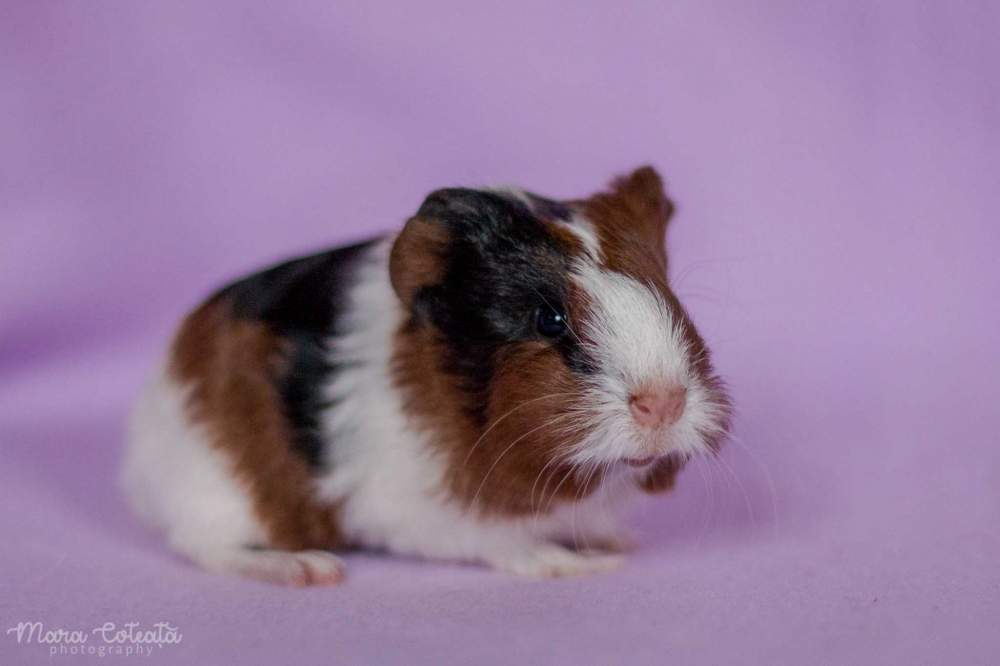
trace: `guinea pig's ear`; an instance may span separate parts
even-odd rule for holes
[[[651,166],[647,165],[638,168],[628,175],[619,178],[612,182],[612,187],[615,194],[620,200],[635,216],[641,220],[665,225],[673,215],[674,209],[674,204],[666,195],[662,179],[656,170]]]
[[[487,192],[466,188],[442,188],[428,195],[413,218],[409,220],[395,242],[390,258],[390,277],[395,291],[406,306],[410,308],[421,289],[440,283],[444,277],[449,247],[456,238],[461,237],[475,241],[496,230],[493,223],[499,220],[497,196]]]
[[[421,289],[438,283],[444,278],[444,262],[450,238],[448,231],[443,223],[434,217],[423,216],[425,205],[417,215],[409,220],[395,241],[391,252],[389,265],[390,277],[394,289],[405,306],[410,307]]]

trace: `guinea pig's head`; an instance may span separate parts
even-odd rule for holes
[[[553,460],[584,468],[623,464],[641,468],[667,456],[681,458],[715,449],[727,430],[731,405],[712,367],[705,343],[668,283],[665,235],[674,208],[655,169],[644,167],[613,182],[609,190],[581,200],[556,201],[518,190],[441,189],[429,196],[395,241],[390,264],[392,284],[411,316],[405,334],[412,336],[410,353],[424,360],[411,364],[408,381],[422,385],[414,399],[426,401],[424,412],[462,422],[458,456],[467,464],[480,464],[480,476],[498,466],[532,473]]]

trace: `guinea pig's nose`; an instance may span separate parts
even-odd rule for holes
[[[641,427],[653,429],[666,424],[674,424],[679,420],[684,411],[686,400],[686,388],[679,386],[664,386],[644,390],[632,396],[629,405],[632,416]]]

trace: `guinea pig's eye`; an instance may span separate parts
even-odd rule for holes
[[[565,314],[560,310],[546,304],[538,308],[536,315],[536,328],[539,334],[545,337],[554,338],[562,337],[568,330],[567,319]]]

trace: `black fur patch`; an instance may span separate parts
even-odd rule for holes
[[[535,330],[537,308],[547,303],[557,307],[566,301],[571,259],[541,219],[520,201],[492,192],[457,188],[435,191],[425,201],[417,215],[436,220],[447,228],[451,240],[446,258],[445,274],[441,283],[421,290],[413,304],[419,317],[428,319],[440,333],[449,352],[443,361],[444,371],[461,378],[463,387],[470,397],[466,408],[480,424],[484,424],[487,392],[494,375],[497,362],[505,347],[525,341],[540,340],[556,345],[572,369],[583,373],[592,370],[571,333],[555,342],[544,338]]]
[[[322,411],[331,406],[322,394],[322,388],[338,369],[329,363],[328,340],[338,332],[338,325],[344,310],[347,290],[353,283],[352,276],[358,261],[375,241],[362,243],[284,262],[248,276],[223,288],[217,295],[232,300],[234,317],[262,321],[287,342],[289,347],[289,368],[284,377],[274,379],[282,397],[286,413],[294,428],[293,448],[314,469],[320,469],[324,444],[319,419]]]

